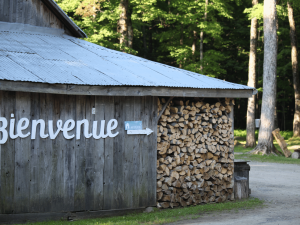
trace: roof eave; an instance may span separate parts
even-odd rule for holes
[[[62,22],[68,29],[72,34],[74,37],[83,38],[87,38],[87,35],[71,20],[57,4],[52,0],[42,0],[47,7],[52,11],[58,19],[62,21]]]
[[[61,84],[54,84],[33,82],[19,81],[14,81],[0,80],[0,91],[16,91],[25,92],[44,93],[55,94],[78,95],[90,95],[113,96],[159,96],[182,97],[193,97],[216,98],[250,98],[255,93],[255,89],[207,89],[195,88],[173,87],[169,87],[161,86],[157,87],[149,86],[114,86],[92,85]]]

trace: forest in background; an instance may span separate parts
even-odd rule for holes
[[[256,68],[256,89],[257,87],[255,118],[260,118],[262,90],[264,44],[263,21],[263,2],[259,0],[259,4],[252,8],[252,0],[200,0],[196,1],[172,0],[139,0],[98,0],[55,0],[59,5],[88,36],[87,41],[112,49],[129,53],[148,59],[231,82],[247,85],[250,44],[250,30],[251,18],[256,17],[258,21],[258,34]],[[277,69],[277,98],[276,106],[278,127],[282,130],[293,130],[293,123],[295,104],[291,58],[291,46],[289,21],[286,1],[277,1],[278,30],[277,28],[278,42]],[[246,129],[247,99],[236,99],[235,112],[235,128]],[[294,16],[298,37],[300,20],[300,5],[294,4]],[[125,21],[126,25],[125,30],[122,22]]]

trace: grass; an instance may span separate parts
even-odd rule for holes
[[[235,159],[251,161],[265,162],[274,163],[292,164],[299,164],[300,166],[300,161],[299,159],[287,158],[283,157],[285,156],[274,156],[272,155],[268,156],[244,154],[240,154],[242,155],[235,155]]]
[[[256,208],[263,206],[263,201],[256,198],[251,198],[246,200],[229,202],[214,204],[209,204],[193,206],[182,208],[167,209],[161,210],[156,209],[154,212],[148,213],[138,213],[125,216],[112,217],[108,218],[89,219],[69,222],[70,221],[53,221],[33,223],[28,223],[27,225],[31,224],[34,225],[64,225],[68,224],[85,225],[131,225],[144,224],[148,225],[155,224],[162,224],[169,223],[185,219],[193,219],[201,217],[204,213],[217,212],[231,210],[238,211],[236,210]]]
[[[240,154],[235,154],[235,159],[239,159],[246,160],[264,162],[278,163],[293,164],[300,164],[300,160],[298,159],[287,158],[283,156],[276,156],[272,155],[268,156],[264,155],[265,156],[259,155],[255,155],[245,154],[248,152],[252,150],[254,148],[243,148],[246,143],[246,130],[235,130],[234,133],[235,136],[235,140],[237,140],[239,144],[235,146],[234,151],[236,153],[242,153]],[[288,149],[293,153],[295,151],[293,150],[298,148],[297,145],[300,145],[300,138],[298,137],[293,137],[293,132],[291,131],[280,131],[281,136],[283,136],[285,140],[288,145]],[[274,144],[277,149],[282,152],[278,143],[274,139]],[[256,141],[258,138],[258,131],[256,131]]]

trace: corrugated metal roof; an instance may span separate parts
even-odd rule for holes
[[[197,88],[210,89],[255,89],[244,85],[232,83],[191,72],[148,60],[128,54],[112,50],[66,35],[54,35],[38,33],[8,32],[0,31],[0,80],[21,81],[38,82],[54,84],[102,85],[117,86],[138,86],[171,87]]]

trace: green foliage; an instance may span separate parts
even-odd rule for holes
[[[55,0],[62,8],[79,26],[88,36],[87,41],[109,48],[125,52],[166,64],[231,82],[247,85],[250,38],[250,19],[256,17],[258,21],[259,38],[257,47],[257,91],[258,89],[256,118],[260,118],[261,101],[263,90],[262,86],[263,60],[264,47],[263,38],[263,5],[262,1],[253,8],[251,1],[241,0],[209,0],[209,4],[205,7],[205,0],[194,1],[174,0],[130,0],[129,11],[133,29],[133,47],[129,48],[119,45],[119,39],[120,35],[117,31],[120,14],[119,0]],[[287,13],[287,0],[277,1],[278,30],[277,93],[277,109],[279,128],[283,130],[292,130],[292,123],[294,107],[294,97],[291,60],[291,49],[289,33],[289,25]],[[235,127],[244,129],[246,124],[246,117],[247,99],[237,99],[235,107]],[[299,38],[300,26],[300,1],[296,0],[289,1],[293,6],[297,32]],[[200,34],[203,30],[204,59],[200,62]],[[207,20],[204,19],[205,10],[207,14]]]
[[[77,221],[67,222],[76,225],[124,225],[153,224],[162,224],[169,223],[189,218],[196,218],[200,217],[204,213],[218,213],[225,210],[231,210],[248,209],[255,208],[263,206],[263,201],[256,198],[252,198],[242,201],[227,202],[223,203],[192,206],[183,208],[179,208],[160,210],[156,210],[150,213],[138,213],[130,215],[114,217],[93,219],[88,219]],[[66,221],[48,221],[50,222],[29,223],[27,224],[38,225],[62,225],[66,224]]]

